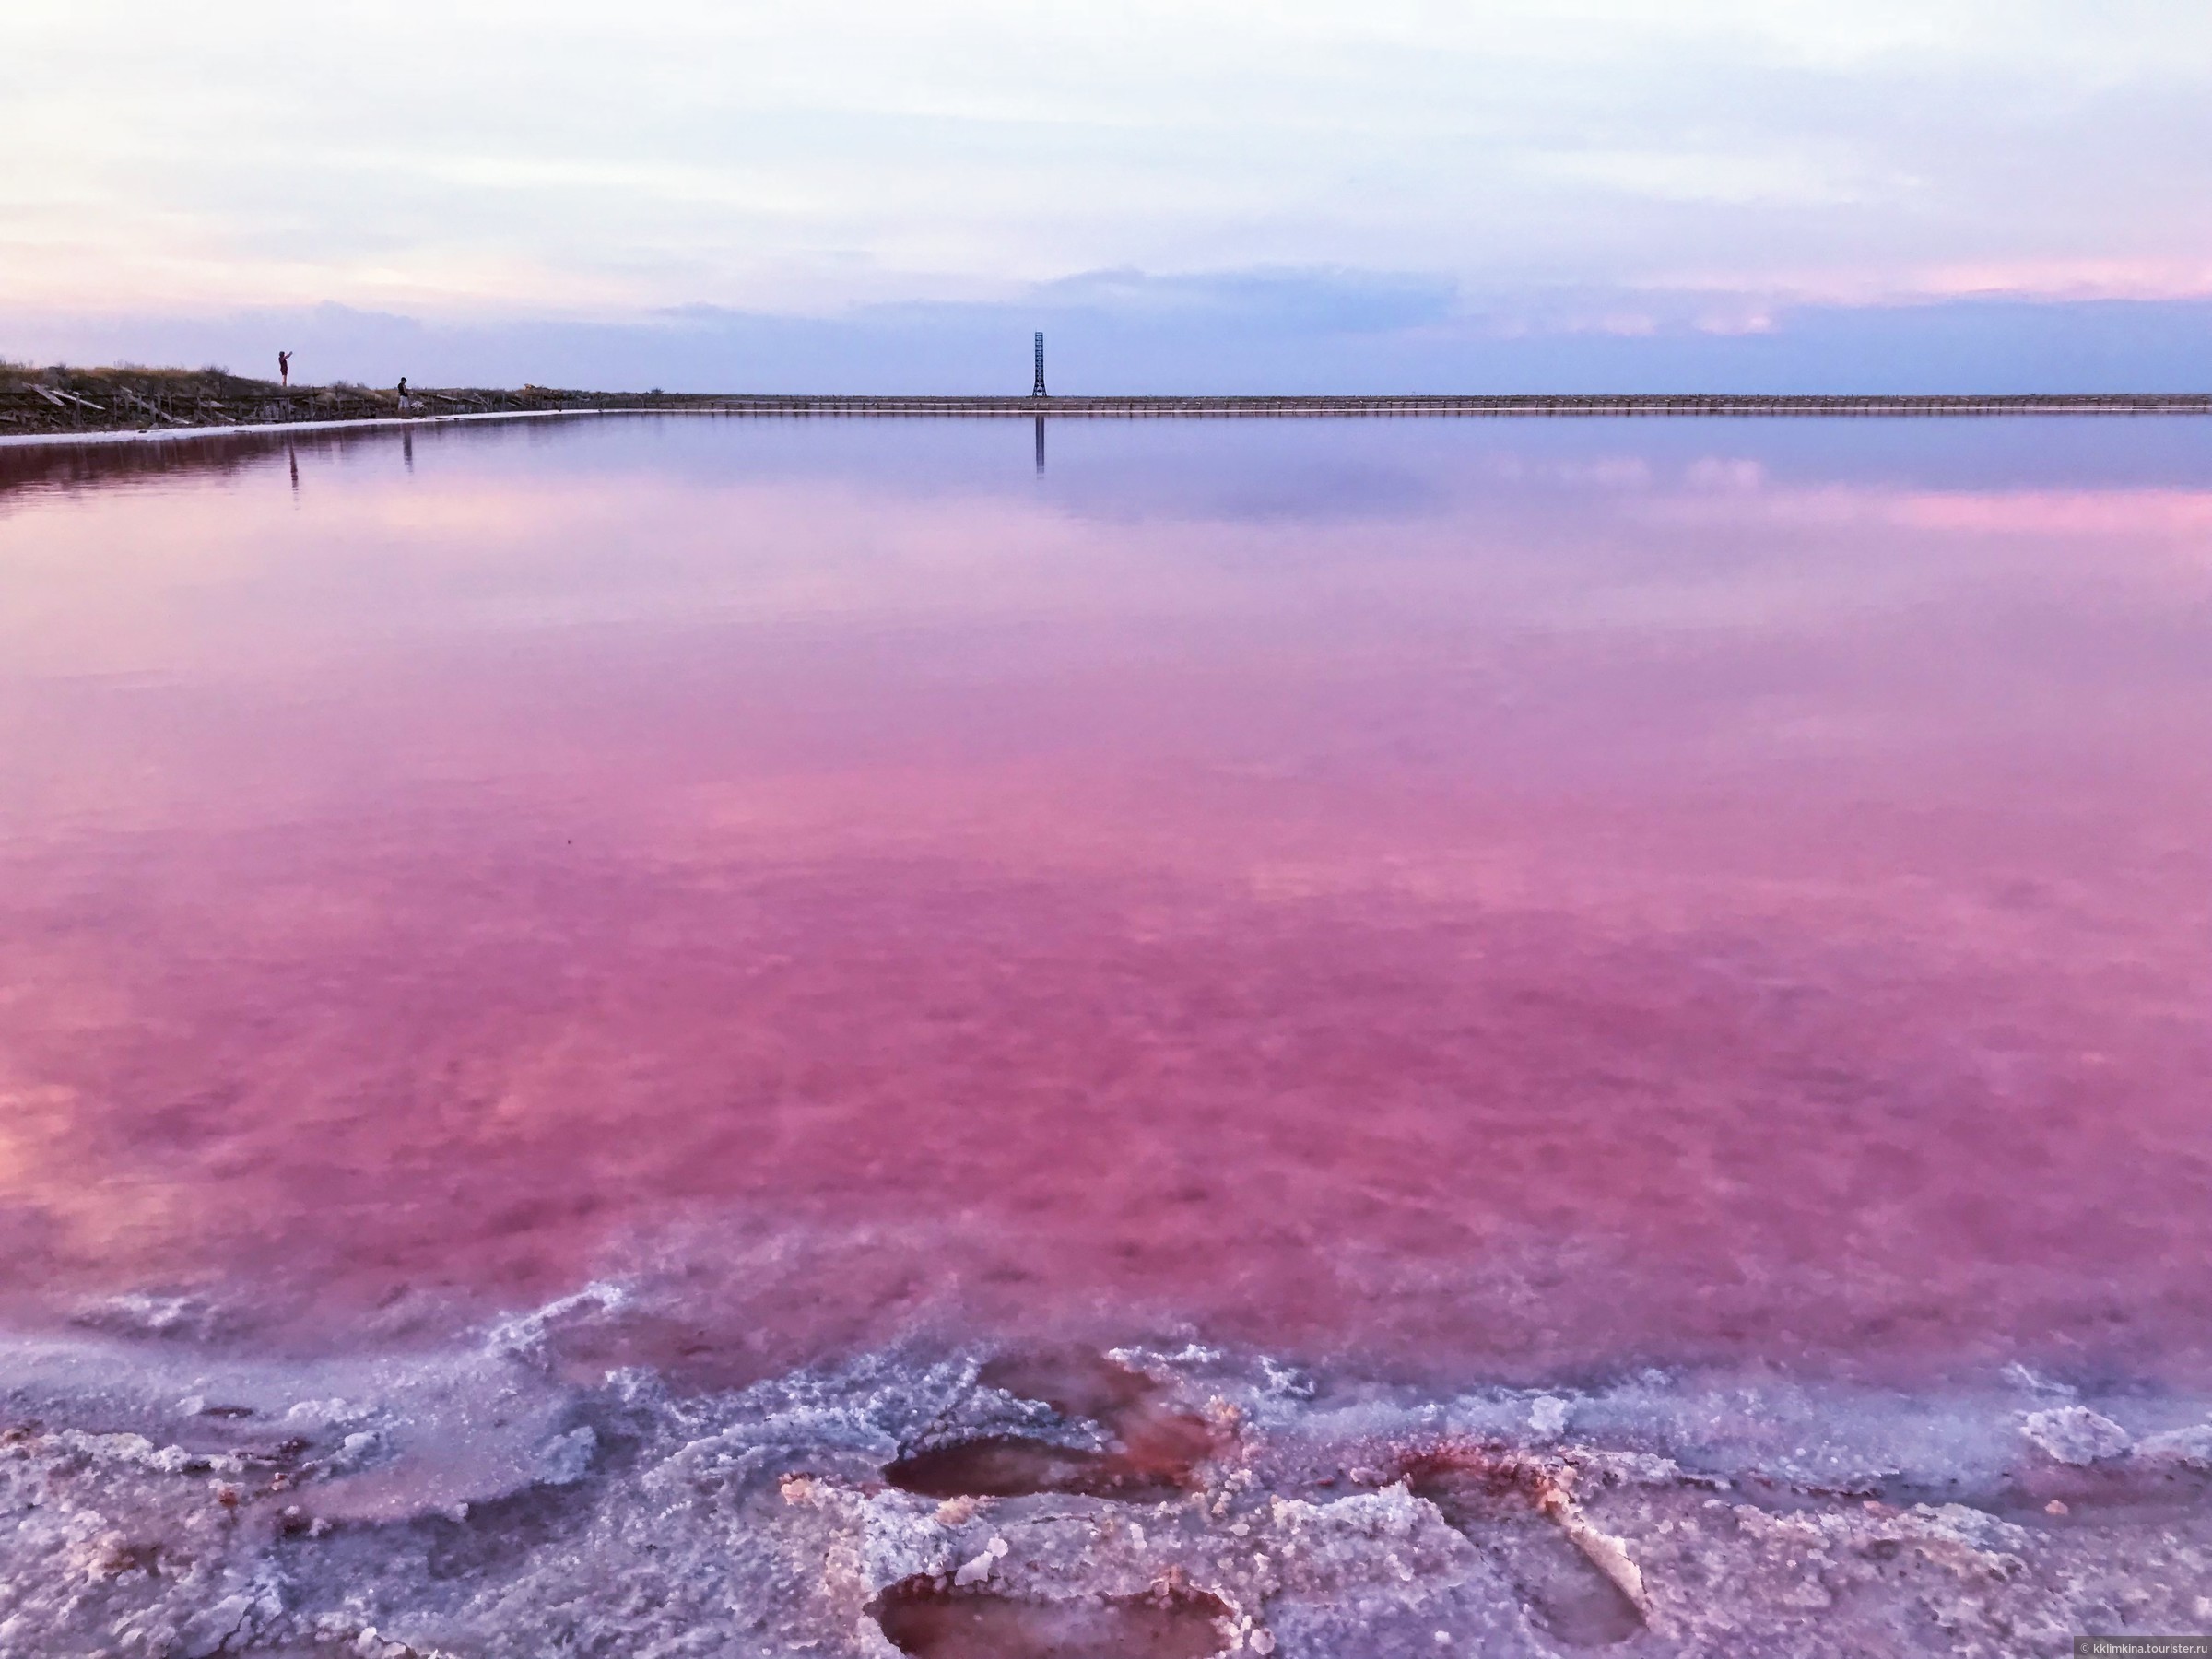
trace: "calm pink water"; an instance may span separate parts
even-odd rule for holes
[[[419,1332],[611,1276],[648,1289],[629,1341],[740,1374],[912,1335],[1193,1336],[1407,1372],[1484,1377],[1710,1359],[1897,1375],[2026,1359],[2203,1378],[2212,1349],[2212,428],[2183,422],[1058,424],[1040,478],[1028,425],[643,420],[354,435],[312,446],[0,453],[0,1283],[18,1321],[46,1321],[119,1290],[196,1297],[235,1335],[312,1345]]]

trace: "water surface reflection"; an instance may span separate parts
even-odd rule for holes
[[[678,418],[0,454],[0,1255],[18,1318],[123,1288],[201,1299],[214,1318],[318,1342],[420,1329],[611,1272],[661,1287],[668,1325],[636,1335],[743,1372],[927,1330],[1119,1339],[1181,1333],[1447,1376],[1747,1358],[1884,1373],[2012,1359],[2204,1372],[2212,955],[2212,502],[2205,429],[2187,423],[1056,423],[1049,476],[1015,423],[761,423]]]

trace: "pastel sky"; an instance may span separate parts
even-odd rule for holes
[[[334,373],[501,376],[544,361],[608,375],[993,382],[1021,371],[1026,324],[1054,324],[1056,358],[1090,381],[1409,382],[1427,372],[1724,380],[1928,374],[1928,312],[1995,334],[1945,372],[1990,376],[2030,345],[2045,377],[2212,380],[2212,7],[2173,0],[1486,0],[811,1],[807,4],[195,0],[8,0],[0,34],[0,356],[259,355],[279,332]]]

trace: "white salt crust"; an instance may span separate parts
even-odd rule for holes
[[[2212,1630],[2212,1416],[2206,1401],[2135,1389],[2091,1397],[2023,1372],[1939,1395],[1819,1386],[1772,1377],[1631,1376],[1599,1388],[1481,1389],[1435,1398],[1194,1347],[1117,1355],[1215,1437],[1184,1489],[1145,1502],[1058,1491],[938,1499],[886,1481],[900,1456],[996,1435],[1075,1449],[1112,1444],[1111,1430],[978,1382],[978,1357],[881,1354],[717,1395],[678,1397],[645,1371],[566,1382],[555,1362],[561,1330],[614,1314],[623,1293],[595,1286],[445,1352],[279,1365],[218,1359],[191,1337],[18,1338],[0,1345],[0,1657],[239,1653],[494,1656],[897,1653],[886,1629],[932,1653],[896,1605],[997,1616],[1001,1641],[1082,1626],[1135,1653],[1170,1626],[1219,1652],[1286,1655],[1535,1655],[1610,1647],[1623,1655],[2063,1654],[2076,1634]]]

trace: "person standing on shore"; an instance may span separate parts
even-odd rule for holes
[[[288,350],[280,350],[277,355],[280,373],[280,382],[284,387],[288,388],[289,361],[291,354]]]

